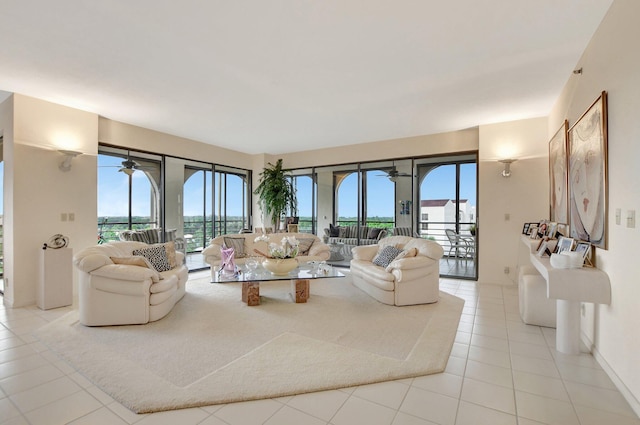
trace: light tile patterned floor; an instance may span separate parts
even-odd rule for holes
[[[591,355],[570,356],[558,354],[554,349],[555,330],[523,325],[517,311],[518,301],[516,288],[477,284],[470,281],[442,279],[441,289],[466,299],[457,337],[445,373],[359,387],[273,399],[139,415],[132,413],[93,385],[31,336],[32,331],[67,312],[67,308],[44,311],[35,308],[0,309],[0,420],[1,425],[44,424],[117,424],[246,425],[256,424],[335,425],[367,424],[372,425],[541,425],[594,425],[599,424],[640,425],[640,421]]]

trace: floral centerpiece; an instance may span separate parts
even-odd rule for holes
[[[282,259],[289,258],[294,258],[298,255],[299,249],[299,241],[295,237],[291,236],[292,237],[283,237],[280,244],[277,244],[272,242],[268,244],[268,255],[254,248],[255,252],[268,258]],[[262,235],[255,238],[254,242],[258,242],[263,241],[268,243],[270,238],[266,235]]]
[[[253,250],[266,258],[263,262],[263,266],[272,273],[276,275],[285,275],[297,267],[299,262],[294,258],[298,255],[299,249],[299,241],[293,236],[283,238],[279,244],[273,242],[269,243],[269,237],[266,235],[262,235],[255,238],[254,242],[264,242],[268,243],[268,254],[256,249]]]

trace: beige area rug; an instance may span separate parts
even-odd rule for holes
[[[77,312],[72,312],[42,328],[37,334],[40,339],[98,387],[135,412],[142,413],[281,396],[346,387],[442,372],[448,360],[464,301],[441,291],[439,302],[431,305],[396,307],[381,304],[351,284],[351,277],[311,281],[311,296],[306,304],[295,304],[290,300],[290,282],[261,283],[261,306],[248,307],[240,301],[241,285],[236,283],[210,284],[206,278],[187,282],[187,294],[164,319],[145,325],[89,328],[79,324]]]

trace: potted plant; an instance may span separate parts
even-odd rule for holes
[[[259,184],[253,193],[259,197],[261,210],[266,214],[270,216],[275,230],[280,229],[280,221],[287,211],[291,211],[293,215],[297,215],[297,200],[296,191],[293,185],[290,172],[282,168],[282,159],[278,159],[275,165],[270,162],[260,175]]]

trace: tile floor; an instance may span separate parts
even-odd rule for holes
[[[134,414],[115,401],[58,358],[31,335],[32,331],[67,312],[67,308],[43,311],[35,307],[0,310],[0,424],[5,425],[71,424],[112,425],[126,424],[237,425],[243,424],[294,425],[347,425],[356,424],[379,425],[540,425],[594,425],[599,424],[640,425],[640,421],[591,355],[570,356],[557,353],[554,349],[555,330],[524,325],[518,317],[517,288],[478,284],[470,281],[442,279],[441,289],[465,299],[466,303],[448,365],[444,373],[359,387],[281,398],[139,415]]]

